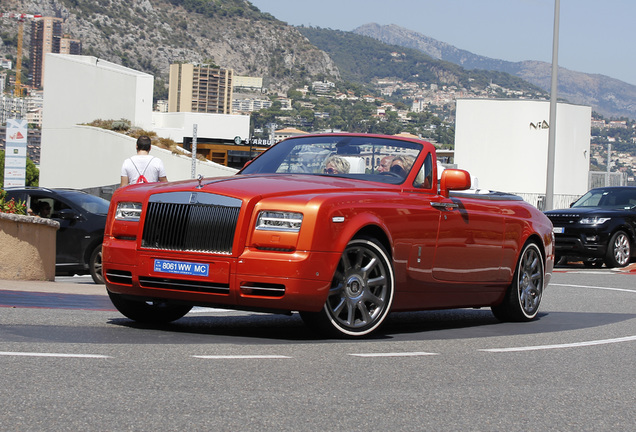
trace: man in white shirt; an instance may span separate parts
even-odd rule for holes
[[[125,160],[122,166],[121,173],[121,187],[131,184],[150,182],[167,182],[166,172],[162,161],[158,158],[149,155],[151,147],[151,139],[147,136],[139,136],[136,146],[137,150],[137,154]]]

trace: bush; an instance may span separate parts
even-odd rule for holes
[[[6,191],[0,189],[0,213],[5,213],[23,215],[27,215],[26,203],[22,201],[18,200],[17,203],[13,198],[6,202]]]

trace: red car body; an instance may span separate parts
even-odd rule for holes
[[[470,176],[463,170],[444,170],[438,186],[434,146],[427,142],[374,135],[330,134],[288,139],[270,149],[235,176],[129,186],[117,190],[112,199],[103,242],[103,272],[109,294],[120,311],[134,320],[155,322],[170,321],[184,315],[194,305],[278,312],[299,312],[308,323],[342,335],[361,336],[376,330],[389,312],[464,307],[493,307],[496,316],[503,319],[528,320],[536,316],[537,308],[552,271],[554,255],[552,224],[541,212],[514,195],[473,191],[453,193],[470,187]],[[405,178],[398,180],[391,174],[389,183],[375,170],[376,156],[365,173],[338,176],[324,175],[318,168],[311,173],[281,172],[281,165],[292,171],[291,162],[278,163],[287,153],[276,148],[302,149],[312,156],[342,150],[344,141],[367,152],[372,139],[374,153],[403,146],[417,156]],[[531,293],[533,305],[524,309],[523,289]],[[540,272],[531,289],[523,284]],[[521,266],[525,261],[536,266],[525,272]],[[318,142],[320,151],[306,150]],[[534,245],[526,256],[527,245]]]

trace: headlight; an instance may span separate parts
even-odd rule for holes
[[[301,226],[303,217],[302,213],[275,211],[261,211],[258,216],[256,226],[256,230],[271,230],[275,231],[298,232]]]
[[[580,224],[589,225],[599,225],[605,223],[605,222],[610,220],[610,218],[604,217],[584,217],[586,218],[582,218],[579,222]]]
[[[118,202],[115,217],[116,220],[139,221],[142,209],[142,203],[136,202]]]

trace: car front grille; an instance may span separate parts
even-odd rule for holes
[[[179,192],[175,193],[158,194],[149,200],[145,218],[142,240],[142,247],[153,249],[177,251],[187,251],[226,254],[231,254],[234,236],[241,206],[241,200],[202,193]]]
[[[549,215],[548,217],[553,224],[553,225],[558,226],[565,226],[573,224],[577,222],[579,218],[567,215],[565,216],[555,216]]]

